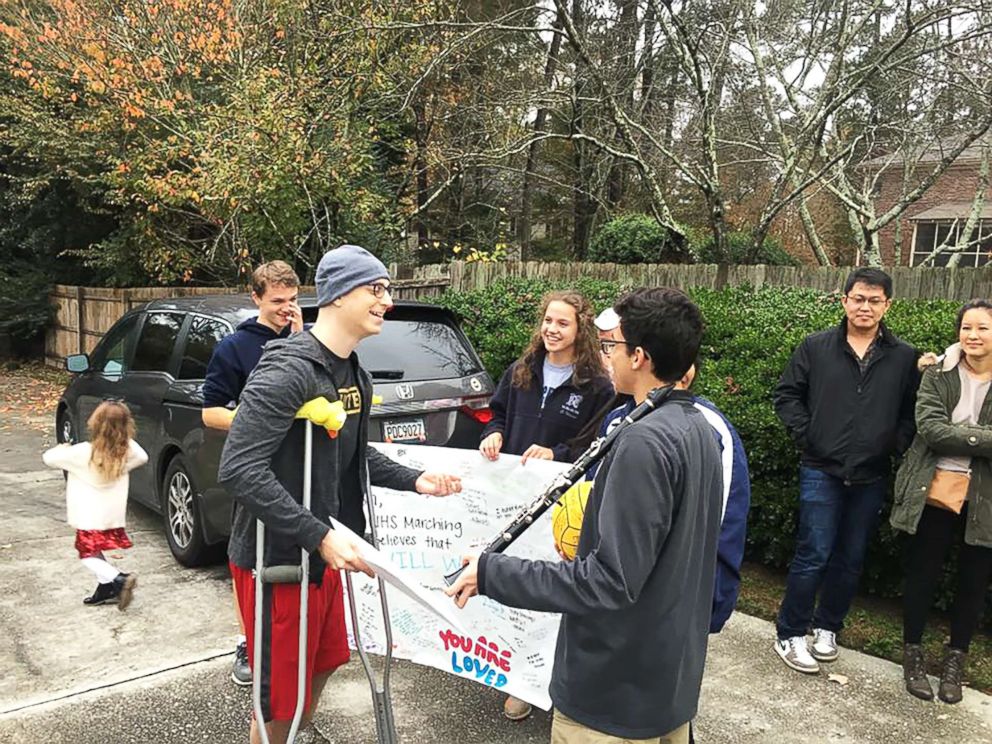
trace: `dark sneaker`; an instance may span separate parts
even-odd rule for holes
[[[120,573],[114,580],[113,584],[115,589],[115,593],[118,598],[118,609],[122,611],[126,610],[133,598],[133,592],[137,584],[136,576],[132,574]]]
[[[933,690],[926,673],[924,652],[921,645],[905,643],[904,646],[903,667],[906,690],[913,696],[926,701],[932,701],[934,696]]]
[[[963,672],[967,656],[966,652],[947,646],[945,648],[942,670],[938,693],[939,698],[944,702],[950,704],[955,704],[961,701],[962,695]]]
[[[84,605],[100,605],[114,599],[118,596],[115,586],[113,582],[100,583],[92,595],[83,599]]]
[[[532,711],[532,706],[528,703],[522,700],[512,696],[508,696],[504,703],[504,716],[508,719],[514,721],[522,720],[528,717]]]
[[[252,685],[252,675],[248,659],[248,651],[246,641],[242,641],[237,645],[232,670],[231,678],[234,683],[240,686],[248,686]]]

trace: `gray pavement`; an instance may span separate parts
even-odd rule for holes
[[[140,576],[134,604],[125,614],[110,606],[89,609],[80,603],[94,583],[75,558],[71,529],[64,522],[64,497],[61,475],[39,466],[46,437],[28,428],[0,435],[0,674],[0,743],[42,742],[82,744],[213,742],[245,742],[251,695],[229,681],[234,625],[227,574],[223,565],[194,570],[179,567],[168,552],[159,517],[135,505],[129,512],[129,529],[136,547],[122,555],[120,566]],[[992,742],[992,698],[968,689],[961,705],[927,704],[905,695],[897,665],[849,651],[817,677],[808,677],[786,670],[771,649],[772,625],[738,613],[712,642],[696,728],[699,742],[732,742]],[[443,673],[402,662],[394,667],[392,691],[399,738],[404,742],[521,744],[547,741],[551,717],[541,711],[522,723],[510,723],[499,716],[501,696],[493,691]],[[330,742],[357,744],[376,741],[368,686],[357,658],[330,681],[315,719],[317,729]],[[842,683],[828,679],[828,672],[843,676]]]

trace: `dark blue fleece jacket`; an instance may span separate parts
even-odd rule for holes
[[[747,458],[743,443],[734,427],[718,408],[709,400],[699,396],[692,396],[693,405],[703,414],[714,433],[720,446],[723,475],[723,497],[713,600],[710,627],[711,634],[720,632],[736,606],[741,580],[740,569],[745,549],[747,520],[751,493]],[[602,423],[599,435],[604,436],[633,409],[633,402],[610,411]],[[593,480],[598,464],[587,470],[586,479]]]
[[[215,349],[210,360],[202,391],[204,408],[223,407],[238,403],[248,377],[260,360],[265,344],[274,339],[289,337],[291,330],[289,324],[279,334],[252,318],[239,324],[235,332],[222,339]]]
[[[556,461],[572,461],[569,443],[585,426],[614,396],[613,386],[605,374],[578,386],[574,385],[574,377],[550,393],[542,409],[543,370],[544,354],[539,354],[531,367],[534,377],[528,390],[512,385],[513,372],[520,361],[515,362],[503,375],[490,404],[494,417],[482,432],[481,440],[495,432],[503,433],[502,453],[519,455],[534,444],[552,449]]]

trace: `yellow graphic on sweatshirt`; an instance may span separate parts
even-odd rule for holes
[[[340,399],[343,404],[347,414],[355,414],[361,412],[361,396],[359,388],[355,386],[344,388],[338,388],[338,394]]]

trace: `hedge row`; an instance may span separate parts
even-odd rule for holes
[[[838,296],[805,289],[736,287],[718,291],[699,289],[689,291],[703,312],[707,327],[701,354],[702,366],[693,390],[713,401],[737,427],[747,450],[752,478],[753,499],[748,531],[748,558],[773,567],[786,567],[792,555],[797,524],[798,454],[773,410],[772,391],[793,349],[807,334],[829,327],[843,317]],[[558,288],[543,280],[506,279],[478,291],[445,294],[439,301],[462,316],[464,329],[495,380],[524,348],[533,328],[543,292]],[[954,340],[954,320],[958,302],[895,300],[885,320],[892,331],[920,350],[941,350]],[[882,525],[872,545],[862,585],[867,591],[887,597],[901,594],[903,537],[890,530],[885,512]],[[611,282],[587,280],[575,285],[600,309],[611,304],[625,288]],[[946,581],[940,597],[943,605],[948,597]]]

